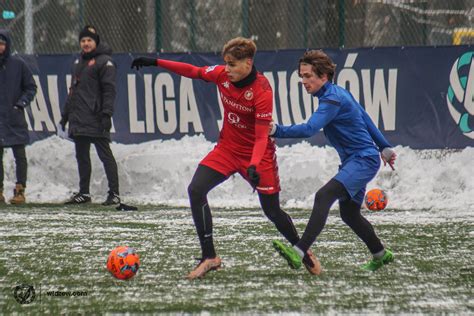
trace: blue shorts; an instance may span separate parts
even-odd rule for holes
[[[378,171],[381,163],[379,155],[372,155],[363,157],[357,156],[349,159],[339,166],[339,171],[334,178],[334,179],[343,184],[343,185],[349,194],[352,200],[359,204],[362,204],[365,194],[367,184],[374,178]]]

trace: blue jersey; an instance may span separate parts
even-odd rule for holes
[[[386,147],[392,147],[374,124],[371,119],[361,105],[357,102],[349,91],[328,81],[313,95],[319,98],[319,106],[306,123],[288,126],[277,126],[276,132],[273,136],[277,138],[303,138],[313,136],[323,127],[324,133],[329,142],[337,151],[343,163],[347,160],[356,155],[362,157],[376,155]]]

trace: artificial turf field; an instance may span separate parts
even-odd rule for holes
[[[341,220],[336,209],[332,210],[325,229],[312,248],[321,261],[324,273],[318,277],[312,276],[304,269],[291,270],[274,250],[271,241],[275,239],[283,240],[259,209],[213,209],[214,235],[217,252],[223,261],[224,269],[211,272],[203,280],[189,281],[183,278],[196,264],[195,258],[200,256],[197,238],[189,209],[158,206],[140,206],[136,212],[121,212],[98,205],[75,206],[45,205],[29,205],[19,207],[1,206],[0,217],[0,314],[97,314],[129,312],[134,313],[229,313],[244,314],[285,313],[372,314],[387,313],[474,314],[473,286],[474,280],[473,246],[474,222],[469,210],[386,210],[376,213],[364,212],[384,242],[395,253],[395,261],[375,273],[363,271],[358,267],[369,258],[367,249]],[[133,246],[140,255],[141,265],[138,274],[130,281],[115,280],[104,267],[109,251],[117,245]],[[32,285],[35,291],[35,298],[30,304],[19,304],[12,293],[18,284]],[[303,231],[310,214],[310,210],[287,210],[294,220],[299,232]]]

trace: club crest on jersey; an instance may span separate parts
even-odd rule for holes
[[[214,65],[212,66],[208,66],[205,71],[205,73],[208,73],[214,70],[218,65]]]
[[[244,95],[245,99],[250,101],[251,100],[253,99],[253,91],[251,90],[247,90]]]
[[[225,87],[224,88],[228,89],[230,85],[229,81],[226,81],[221,84]]]

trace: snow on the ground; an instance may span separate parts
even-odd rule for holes
[[[395,148],[398,155],[395,172],[388,167],[382,167],[374,180],[368,185],[368,189],[379,187],[389,193],[389,207],[402,210],[429,209],[459,210],[467,211],[474,210],[474,148],[470,147],[459,151],[444,151],[438,150],[416,151],[406,147],[399,146]],[[154,141],[132,145],[112,143],[112,148],[118,164],[121,195],[125,201],[141,204],[166,204],[172,206],[188,206],[187,187],[200,160],[216,145],[206,140],[203,136],[185,137],[180,140]],[[55,136],[27,146],[28,168],[28,178],[26,194],[28,202],[56,203],[66,200],[74,191],[78,191],[78,174],[73,143]],[[292,146],[278,147],[277,152],[282,190],[281,197],[283,207],[312,208],[314,193],[338,171],[339,159],[335,150],[329,147],[317,147],[304,142]],[[208,199],[211,206],[220,207],[259,207],[258,198],[251,188],[237,173],[211,192]],[[92,165],[91,193],[95,202],[100,202],[106,198],[107,183],[101,163],[92,145],[91,155]],[[14,160],[10,149],[6,149],[4,155],[5,182],[5,197],[10,198],[16,178]]]

